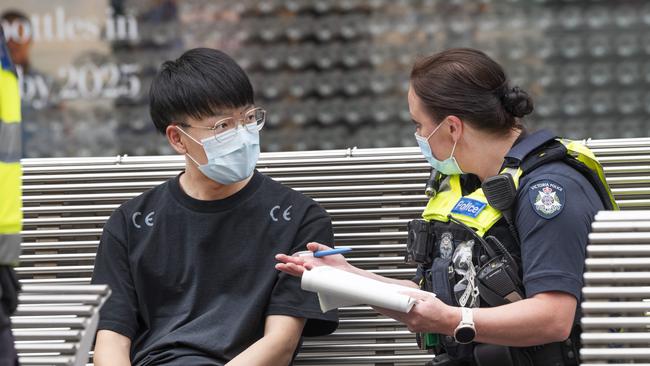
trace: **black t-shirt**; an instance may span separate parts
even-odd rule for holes
[[[263,336],[265,316],[284,315],[308,319],[302,335],[309,336],[330,334],[337,328],[336,312],[322,313],[316,295],[300,290],[300,280],[275,270],[275,254],[304,250],[308,242],[315,241],[331,245],[333,241],[331,220],[326,212],[314,201],[256,171],[248,184],[239,192],[223,200],[211,201],[196,200],[184,193],[179,184],[179,176],[164,183],[125,203],[112,214],[105,226],[98,250],[92,284],[109,284],[113,293],[102,309],[98,328],[117,332],[132,339],[131,360],[134,365],[167,364],[179,365],[194,364],[221,365],[229,361]]]

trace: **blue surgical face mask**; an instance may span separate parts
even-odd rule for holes
[[[225,132],[217,138],[213,136],[202,140],[199,142],[180,128],[177,128],[194,141],[203,146],[208,162],[205,164],[200,164],[188,154],[186,155],[197,165],[199,169],[204,175],[218,183],[226,185],[235,183],[243,180],[251,176],[258,160],[260,151],[259,142],[259,131],[256,125],[248,125]]]
[[[442,174],[449,175],[455,175],[464,174],[453,155],[454,153],[457,142],[454,142],[450,157],[442,161],[438,160],[434,157],[428,141],[433,134],[443,125],[444,121],[439,124],[429,136],[425,138],[415,133],[415,137],[422,153],[431,166]]]

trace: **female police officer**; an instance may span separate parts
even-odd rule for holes
[[[408,99],[417,141],[426,160],[440,173],[437,178],[438,194],[429,201],[422,220],[412,222],[409,228],[427,239],[422,243],[409,242],[409,257],[419,264],[416,277],[411,281],[390,279],[350,266],[340,254],[310,261],[280,254],[275,268],[297,276],[314,265],[329,265],[383,281],[424,288],[437,294],[437,299],[412,293],[419,300],[411,312],[404,314],[381,309],[376,310],[406,324],[412,332],[440,334],[439,342],[431,342],[437,356],[431,364],[454,365],[577,365],[576,312],[581,293],[585,248],[591,221],[598,210],[616,207],[602,174],[602,169],[585,146],[557,138],[548,132],[526,133],[520,119],[534,110],[531,99],[522,89],[510,86],[500,65],[480,51],[469,49],[450,49],[420,60],[412,68]],[[327,249],[323,245],[312,243],[307,247],[313,251]]]

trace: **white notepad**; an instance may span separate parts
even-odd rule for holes
[[[407,314],[415,304],[416,299],[401,292],[420,292],[429,296],[435,296],[434,294],[409,287],[379,281],[351,273],[328,266],[319,266],[303,273],[301,284],[303,290],[314,292],[318,294],[321,310],[325,312],[340,307],[365,304],[402,312]]]

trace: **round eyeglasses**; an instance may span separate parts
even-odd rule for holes
[[[236,128],[241,125],[244,128],[250,131],[261,130],[264,125],[266,118],[266,110],[258,107],[247,110],[241,118],[227,117],[216,121],[212,127],[196,126],[185,123],[179,123],[180,126],[213,131],[214,135],[217,140],[222,142],[231,138],[235,133]]]

